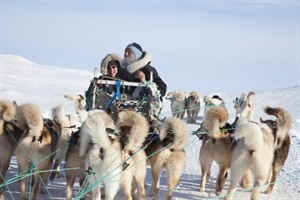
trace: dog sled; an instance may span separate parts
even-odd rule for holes
[[[145,83],[139,82],[131,82],[118,79],[113,79],[109,77],[110,80],[102,78],[97,78],[97,71],[95,70],[93,79],[88,90],[85,94],[86,98],[86,102],[89,110],[100,109],[104,110],[108,110],[113,113],[117,113],[118,110],[133,110],[142,114],[149,120],[153,118],[158,118],[163,105],[160,99],[160,93],[156,85],[153,81],[152,73],[149,81]],[[124,92],[124,87],[133,87],[135,88],[131,96]],[[110,86],[114,86],[115,90],[110,94],[106,89]]]

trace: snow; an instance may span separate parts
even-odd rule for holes
[[[51,109],[60,104],[64,104],[67,113],[75,113],[74,103],[64,98],[64,94],[83,94],[94,75],[93,69],[89,71],[74,69],[67,69],[51,66],[39,65],[19,56],[13,55],[0,55],[1,74],[0,87],[0,99],[15,100],[19,105],[28,102],[36,103],[41,109],[44,117],[49,117]],[[282,170],[279,175],[272,194],[260,194],[260,199],[267,200],[278,200],[286,199],[291,200],[300,198],[300,133],[300,89],[299,85],[286,88],[277,88],[266,90],[254,91],[256,94],[253,99],[255,109],[254,116],[254,121],[259,121],[259,118],[267,119],[272,117],[264,114],[263,109],[266,105],[285,108],[292,115],[293,123],[290,131],[291,141],[291,145],[288,158]],[[214,190],[218,168],[214,163],[212,169],[212,176],[211,181],[207,183],[205,192],[199,192],[199,186],[201,175],[199,161],[199,151],[202,142],[192,133],[199,128],[199,125],[189,124],[190,132],[191,133],[189,141],[185,149],[187,155],[185,168],[180,181],[173,194],[173,199],[217,199],[214,193]],[[56,178],[53,182],[49,181],[48,186],[49,194],[39,194],[39,199],[65,199],[65,187],[66,183],[65,178]],[[242,93],[250,91],[241,91],[241,93],[228,93],[224,92],[220,93],[201,94],[201,86],[199,86],[199,91],[202,97],[208,95],[218,94],[225,100],[226,106],[229,112],[229,122],[232,123],[235,117],[235,112],[232,101]],[[7,199],[20,199],[20,187],[18,181],[8,185]],[[5,179],[10,179],[17,175],[17,163],[14,156]],[[250,192],[238,188],[237,192],[234,196],[235,199],[250,199]],[[166,176],[165,172],[161,175],[160,197],[164,200],[166,189]],[[164,100],[164,106],[160,117],[171,117],[170,104],[168,100]],[[150,194],[151,178],[149,167],[146,181],[147,189],[147,193]],[[196,121],[201,123],[203,115],[203,106]],[[230,177],[229,177],[226,183],[223,193],[225,195],[227,191]],[[115,199],[124,199],[121,189]],[[74,190],[75,195],[79,190],[79,185],[77,181]],[[179,88],[184,91],[190,92],[188,88]],[[148,195],[146,199],[152,199]],[[60,167],[64,168],[63,163]],[[261,191],[266,187],[264,186]]]

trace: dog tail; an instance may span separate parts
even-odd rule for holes
[[[86,103],[86,97],[84,95],[78,94],[80,95],[64,95],[65,98],[71,100],[71,101],[75,101],[75,109],[77,113],[81,111],[79,110],[85,110],[87,106]]]
[[[168,147],[169,148],[180,150],[182,150],[185,146],[188,140],[189,136],[189,128],[187,124],[182,120],[178,118],[174,117],[168,119],[166,119],[162,126],[162,127],[160,130],[160,135],[159,133],[160,140],[162,140],[167,137],[168,134],[174,134],[174,137],[173,144]]]
[[[276,118],[277,127],[277,131],[276,138],[281,140],[282,142],[288,133],[292,125],[292,118],[290,114],[284,109],[279,107],[275,108],[273,108],[269,106],[267,106],[264,110],[266,114],[275,116],[277,119]]]
[[[58,105],[60,106],[57,106],[53,108],[52,109],[52,118],[57,118],[59,122],[62,126],[65,126],[65,122],[67,119],[66,115],[65,114],[65,109],[63,105]]]
[[[16,114],[16,109],[13,103],[7,100],[1,100],[0,103],[0,121],[12,121],[14,118]]]
[[[108,115],[107,113],[103,112],[97,112],[88,117],[87,119],[82,125],[80,131],[80,143],[79,154],[80,156],[84,156],[89,148],[90,144],[97,144],[104,148],[108,148],[111,144],[111,139],[116,139],[117,137],[114,132],[116,128],[107,122],[103,115]],[[107,127],[111,131],[107,132]]]
[[[135,151],[141,148],[148,134],[149,130],[149,126],[148,122],[144,116],[138,112],[132,111],[126,110],[128,111],[123,111],[119,113],[119,118],[118,125],[122,130],[122,127],[131,127],[130,133],[129,136],[129,142],[126,147],[127,150],[131,150]]]
[[[36,105],[31,103],[27,103],[17,107],[16,112],[16,116],[18,123],[23,130],[29,130],[29,131],[28,135],[34,137],[38,137],[41,135],[43,128],[43,117],[40,108]]]
[[[204,117],[203,125],[205,128],[213,133],[216,133],[221,127],[225,126],[228,119],[228,113],[225,107],[221,106],[217,106],[209,109],[205,112]]]

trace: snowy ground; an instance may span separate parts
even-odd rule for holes
[[[0,99],[16,100],[20,104],[27,102],[33,102],[40,106],[45,117],[48,117],[52,107],[54,107],[61,103],[65,104],[66,112],[70,113],[74,112],[74,104],[62,97],[66,94],[79,94],[84,92],[87,88],[93,76],[93,72],[60,68],[49,66],[38,65],[18,56],[6,55],[0,55],[1,73],[1,78]],[[262,108],[267,105],[281,107],[289,111],[293,119],[293,124],[290,132],[291,140],[291,146],[288,158],[278,178],[273,191],[272,195],[260,194],[260,199],[267,200],[295,200],[300,198],[300,127],[300,90],[299,86],[292,86],[288,88],[271,89],[264,91],[254,91],[256,94],[253,98],[255,109],[254,120],[258,121],[260,116],[265,119],[272,118],[264,114]],[[187,156],[185,169],[179,184],[176,188],[173,195],[173,199],[217,199],[214,193],[216,179],[218,167],[215,164],[212,168],[212,177],[211,182],[207,183],[205,192],[199,192],[200,173],[199,156],[199,150],[201,146],[201,142],[196,136],[192,135],[193,131],[197,130],[200,125],[189,125],[191,135],[185,150]],[[48,183],[49,194],[39,194],[39,199],[65,199],[65,178],[60,178]],[[233,122],[235,117],[235,112],[233,106],[233,100],[241,93],[229,94],[225,92],[219,93],[201,94],[201,88],[199,85],[199,91],[202,96],[209,95],[218,94],[225,100],[227,108],[229,112],[229,122]],[[20,186],[18,181],[8,185],[8,187],[6,195],[7,199],[20,199]],[[15,157],[13,157],[6,179],[8,180],[17,175],[17,163]],[[250,192],[244,191],[238,187],[237,193],[234,195],[235,199],[250,199]],[[165,100],[161,117],[170,117],[171,115],[169,102]],[[166,189],[165,173],[163,173],[161,179],[161,193],[160,197],[163,199]],[[146,193],[150,192],[151,181],[150,168],[148,168],[146,183],[148,187]],[[202,122],[203,109],[202,108],[196,122]],[[115,199],[124,199],[121,189]],[[226,195],[230,177],[228,178],[223,194]],[[79,186],[77,182],[74,189],[75,195],[79,190]],[[188,92],[190,91],[185,88],[179,88]],[[62,163],[61,168],[65,168]]]

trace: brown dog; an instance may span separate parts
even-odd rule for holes
[[[271,127],[276,134],[276,141],[275,146],[274,157],[272,165],[272,171],[270,179],[270,184],[266,190],[263,192],[267,194],[272,193],[273,188],[275,184],[276,180],[278,174],[282,168],[288,156],[290,145],[290,140],[289,131],[291,127],[292,121],[290,114],[285,110],[281,108],[275,108],[267,107],[266,106],[265,111],[267,114],[275,116],[278,119],[274,120],[264,120],[260,119],[262,123],[264,123]]]
[[[18,142],[24,131],[16,125],[13,121],[15,117],[16,109],[13,103],[9,101],[2,100],[0,103],[0,156],[0,185],[2,185],[5,181],[5,175],[8,169],[12,155],[18,144]],[[6,187],[2,186],[0,188],[0,199],[4,199],[4,194],[3,192],[5,188]]]
[[[206,110],[204,117],[203,123],[198,131],[204,132],[208,133],[203,136],[203,141],[200,150],[199,158],[201,167],[201,171],[200,192],[205,192],[205,182],[209,179],[210,173],[211,166],[213,161],[216,161],[219,167],[219,171],[215,189],[215,193],[218,197],[221,194],[226,180],[232,154],[232,141],[229,133],[231,130],[220,129],[225,126],[228,118],[228,114],[226,109],[222,106],[216,106],[210,108]]]
[[[18,123],[22,129],[26,131],[19,140],[19,144],[15,150],[15,154],[17,157],[19,168],[19,175],[21,187],[21,193],[22,199],[28,199],[27,192],[26,174],[31,171],[35,173],[34,185],[33,186],[32,199],[37,199],[37,195],[40,183],[40,177],[42,180],[46,180],[48,176],[48,173],[41,173],[38,171],[49,170],[51,167],[51,161],[50,163],[52,153],[55,151],[57,141],[60,134],[59,131],[60,129],[59,124],[54,123],[47,120],[44,122],[40,109],[34,104],[27,103],[17,108],[17,112],[16,116]]]
[[[178,118],[172,117],[173,118],[166,119],[163,123],[158,129],[159,134],[158,137],[153,137],[152,139],[148,139],[150,142],[146,151],[148,156],[150,156],[150,160],[152,176],[153,183],[152,186],[152,190],[155,200],[159,199],[159,181],[162,170],[165,168],[167,175],[167,186],[168,190],[167,192],[166,199],[171,199],[173,191],[175,187],[178,183],[182,174],[184,168],[186,157],[184,149],[189,137],[189,129],[186,123],[182,120]]]

